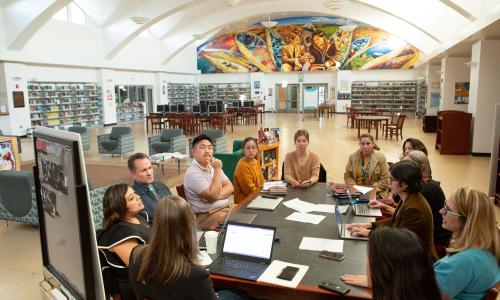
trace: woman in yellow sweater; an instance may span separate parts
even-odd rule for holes
[[[316,183],[319,179],[320,165],[319,157],[314,153],[308,150],[309,142],[309,135],[308,131],[304,129],[299,129],[294,136],[296,150],[286,154],[284,162],[284,180],[293,187],[307,188]]]
[[[259,191],[264,182],[264,179],[261,167],[257,158],[258,148],[256,139],[252,137],[247,137],[244,141],[242,146],[244,155],[239,161],[236,168],[234,176],[234,203],[238,203],[242,201],[251,194]]]

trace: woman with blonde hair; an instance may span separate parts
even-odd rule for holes
[[[450,299],[483,299],[489,288],[500,280],[500,271],[498,263],[500,258],[500,247],[499,232],[497,227],[493,202],[482,192],[465,187],[461,187],[450,196],[441,210],[443,220],[442,227],[453,232],[450,246],[447,250],[448,255],[435,263],[434,267],[437,281],[442,293]]]
[[[308,150],[309,142],[309,132],[305,129],[300,129],[295,133],[294,138],[296,150],[286,154],[284,161],[284,180],[293,187],[307,188],[316,183],[319,179],[320,167],[320,161],[318,155]]]
[[[372,135],[365,133],[360,136],[359,141],[359,146],[360,148],[350,155],[345,169],[344,178],[346,184],[353,185],[373,186],[376,190],[383,198],[387,198],[388,191],[390,186],[389,173],[389,167],[385,155],[380,151],[374,151],[381,149],[374,143],[374,139]]]
[[[177,196],[169,196],[161,199],[158,203],[154,213],[155,222],[150,243],[136,247],[130,256],[129,275],[131,284],[137,299],[217,299],[208,272],[199,265],[198,258],[197,242],[195,237],[196,227],[195,217],[187,201]]]

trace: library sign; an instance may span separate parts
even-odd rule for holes
[[[330,17],[294,17],[288,18],[276,19],[278,26],[271,28],[265,28],[259,24],[255,24],[250,28],[240,31],[215,37],[203,44],[197,48],[198,68],[202,73],[280,72],[301,71],[299,72],[318,71],[392,69],[411,69],[420,57],[420,51],[413,46],[381,30],[362,23],[346,22],[344,18]]]

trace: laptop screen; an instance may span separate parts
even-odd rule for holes
[[[271,259],[272,250],[274,239],[274,229],[251,226],[240,224],[236,224],[228,223],[224,242],[223,253],[228,254],[233,254],[265,259]]]

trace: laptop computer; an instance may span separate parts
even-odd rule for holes
[[[228,222],[223,244],[221,255],[208,267],[210,273],[256,281],[270,264],[274,245],[275,227]]]
[[[349,191],[348,192],[348,196],[352,206],[354,213],[359,216],[364,216],[375,217],[382,216],[382,211],[378,208],[370,208],[367,203],[359,203],[359,201],[353,200]]]
[[[198,246],[199,250],[206,250],[206,243],[204,235],[205,235],[205,231],[197,231]],[[216,230],[217,232],[218,230],[218,237],[216,238],[219,238],[221,232],[225,227],[226,226],[231,214],[231,211],[229,211],[223,224],[218,226]]]
[[[258,216],[255,214],[236,213],[232,213],[229,219],[229,221],[241,223],[249,224],[253,223],[254,219]]]
[[[257,198],[256,198],[250,203],[247,206],[248,209],[266,210],[271,211],[275,210],[278,205],[280,204],[283,199],[282,197],[279,197],[275,199],[262,197],[260,194]]]
[[[338,202],[335,206],[336,221],[338,228],[339,233],[339,237],[343,239],[363,240],[368,240],[368,237],[362,237],[352,236],[350,232],[346,227],[347,224],[342,223],[342,215],[340,212],[339,206]]]

